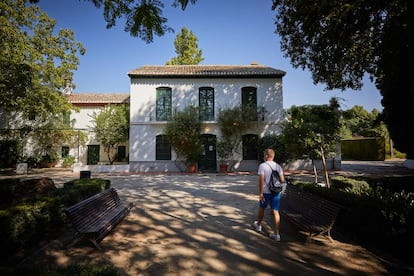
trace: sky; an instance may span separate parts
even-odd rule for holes
[[[168,20],[167,25],[174,29],[176,33],[167,33],[161,37],[155,36],[153,42],[149,44],[137,37],[132,37],[129,33],[124,31],[124,20],[119,20],[114,28],[107,29],[102,9],[96,9],[92,3],[82,0],[40,0],[38,6],[57,22],[56,31],[63,28],[70,29],[74,32],[76,41],[81,42],[87,53],[80,57],[80,63],[74,75],[74,93],[130,93],[130,80],[127,73],[132,70],[147,65],[164,65],[167,61],[176,56],[174,42],[176,36],[184,26],[198,38],[198,48],[202,50],[203,61],[199,64],[210,65],[247,65],[253,62],[285,71],[286,74],[283,79],[283,89],[284,109],[292,106],[328,104],[331,97],[339,97],[342,110],[350,109],[355,105],[363,106],[368,112],[373,109],[382,110],[380,93],[370,81],[366,78],[362,89],[357,91],[347,90],[343,92],[339,90],[325,91],[323,85],[314,85],[309,71],[293,68],[289,60],[280,49],[280,38],[275,32],[275,18],[276,12],[271,10],[272,0],[198,0],[195,5],[189,4],[185,11],[172,7],[173,0],[163,0],[165,5],[163,14]]]

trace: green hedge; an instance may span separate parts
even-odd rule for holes
[[[376,160],[381,161],[385,160],[385,141],[384,137],[377,137],[373,138],[346,139],[341,140],[341,155],[343,160]]]
[[[341,177],[337,177],[332,180],[332,188],[329,189],[317,186],[312,183],[295,183],[303,189],[344,206],[339,215],[335,225],[341,231],[361,242],[387,251],[391,253],[395,256],[413,263],[414,258],[404,253],[409,251],[414,243],[414,193],[403,191],[392,191],[376,186],[369,185],[368,182],[358,179],[354,179]]]
[[[26,181],[21,182],[15,179],[7,179],[2,181],[0,185],[0,199],[2,199],[2,203],[0,207],[0,245],[0,257],[4,260],[3,258],[11,255],[18,249],[33,246],[43,239],[48,234],[61,227],[65,221],[66,218],[63,212],[64,206],[69,206],[100,192],[110,187],[110,181],[108,180],[93,178],[95,179],[84,179],[71,181],[65,184],[63,188],[53,190],[43,196],[33,195],[29,198],[21,196],[21,189],[18,185],[27,185]],[[17,195],[23,200],[18,200],[12,197]],[[32,179],[30,183],[36,183]]]

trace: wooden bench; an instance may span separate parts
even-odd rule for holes
[[[100,248],[98,244],[130,211],[133,206],[132,202],[127,204],[121,203],[119,196],[114,188],[110,188],[102,192],[92,196],[78,203],[64,209],[65,214],[67,215],[76,231],[78,238],[85,238],[89,240],[98,248]]]
[[[329,201],[311,193],[302,190],[296,186],[288,183],[286,191],[281,200],[281,205],[280,210],[281,214],[294,224],[303,230],[309,233],[307,240],[318,235],[325,235],[332,243],[331,230],[339,213],[342,208],[342,206],[333,202]]]

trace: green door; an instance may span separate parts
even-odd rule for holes
[[[216,137],[215,135],[207,134],[203,134],[202,136],[201,134],[202,147],[203,149],[200,161],[198,165],[199,165],[199,170],[203,172],[217,172],[216,150]]]
[[[87,154],[87,165],[94,165],[98,164],[100,157],[99,155],[100,151],[100,146],[98,145],[88,145]]]

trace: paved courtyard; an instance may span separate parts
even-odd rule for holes
[[[101,242],[102,251],[96,249],[86,242],[81,242],[65,247],[73,236],[71,228],[61,239],[52,242],[27,261],[45,265],[56,264],[60,265],[93,263],[114,265],[125,275],[295,275],[301,274],[312,275],[353,275],[358,274],[383,275],[394,274],[385,261],[363,247],[348,240],[336,232],[332,233],[336,242],[331,243],[324,238],[317,238],[307,243],[304,234],[282,218],[281,231],[282,241],[278,243],[270,239],[264,234],[256,233],[251,226],[257,211],[257,175],[245,173],[232,175],[206,174],[113,175],[103,174],[91,176],[110,179],[113,187],[117,189],[122,200],[135,203],[135,207],[117,228]],[[51,170],[47,174],[58,183],[80,176],[69,171],[60,172]],[[309,172],[286,172],[299,177],[310,177]],[[274,225],[269,221],[270,214],[266,212],[265,231]]]
[[[252,175],[222,176],[210,175],[199,175],[107,176],[124,201],[135,202],[135,207],[129,216],[108,236],[101,243],[102,251],[97,250],[85,241],[66,248],[58,242],[41,253],[32,261],[43,264],[57,264],[108,263],[116,266],[127,275],[255,275],[296,274],[301,273],[322,275],[334,273],[345,274],[363,273],[386,274],[386,269],[375,256],[363,248],[337,241],[333,245],[323,239],[306,243],[303,235],[283,219],[282,224],[282,242],[278,243],[252,230],[251,224],[255,217],[257,208],[256,185],[256,177]]]

